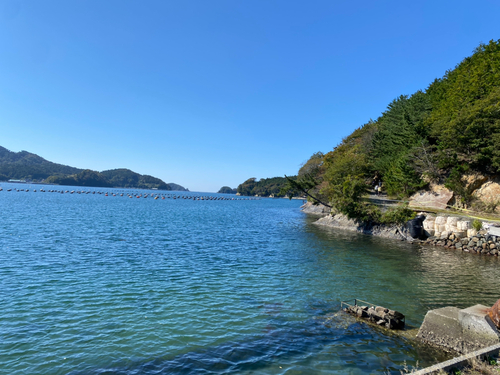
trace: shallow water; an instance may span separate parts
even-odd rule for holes
[[[230,201],[211,201],[135,199],[123,197],[32,192],[40,186],[4,184],[0,196],[1,219],[0,234],[0,374],[156,374],[184,373],[307,374],[343,374],[398,373],[404,364],[424,366],[444,357],[440,353],[417,345],[399,336],[374,329],[340,312],[340,301],[356,297],[399,310],[405,314],[409,325],[418,327],[428,309],[450,305],[465,307],[479,303],[491,306],[499,297],[500,270],[498,258],[477,256],[439,248],[419,246],[317,227],[298,209],[302,202],[277,199]],[[12,186],[19,189],[29,187],[29,192],[5,191]],[[118,191],[122,190],[84,188],[83,190]]]

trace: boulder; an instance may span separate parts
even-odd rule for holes
[[[424,230],[424,235],[427,237],[432,237],[436,234],[435,233],[434,229],[428,229]]]
[[[473,195],[485,204],[490,205],[500,203],[500,189],[500,181],[496,180],[497,181],[489,181],[481,185],[478,189],[473,192]],[[500,212],[500,204],[499,204],[495,211]]]
[[[478,232],[474,229],[468,229],[467,232],[467,237],[474,237],[477,233]]]
[[[440,239],[448,239],[448,238],[452,232],[448,231],[444,231],[440,233]]]
[[[324,216],[330,214],[331,208],[328,207],[321,204],[315,205],[311,202],[306,202],[305,204],[301,206],[301,210],[305,213],[315,215],[319,215]]]
[[[431,191],[421,191],[414,194],[410,199],[409,206],[412,207],[422,207],[434,209],[445,209],[450,201],[453,197],[453,192],[444,187]]]
[[[419,216],[414,219],[411,220],[406,223],[406,227],[408,230],[412,238],[420,238],[423,236],[424,232],[423,228],[423,224],[422,224],[425,218]]]

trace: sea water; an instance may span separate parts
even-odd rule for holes
[[[419,327],[427,310],[451,305],[463,308],[479,303],[491,306],[500,296],[500,264],[498,258],[465,254],[461,252],[382,239],[314,226],[313,219],[299,211],[302,201],[281,199],[240,200],[210,200],[172,199],[173,196],[208,196],[234,198],[229,195],[150,191],[134,191],[134,198],[127,197],[129,190],[115,189],[52,187],[33,185],[2,183],[0,194],[0,374],[341,374],[398,373],[405,366],[424,366],[445,358],[443,354],[420,345],[409,339],[359,322],[341,311],[340,301],[357,298],[404,312],[408,327]],[[108,197],[103,194],[51,193],[49,189],[108,192]],[[166,199],[136,198],[136,194],[165,194]]]

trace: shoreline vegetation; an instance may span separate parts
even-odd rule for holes
[[[149,175],[142,175],[125,168],[110,170],[99,172],[88,169],[81,169],[55,163],[46,160],[38,155],[26,151],[16,152],[9,151],[5,148],[0,146],[0,181],[21,180],[28,182],[68,186],[97,187],[123,188],[142,189],[149,189],[173,191],[189,191],[189,190],[175,183],[166,183],[160,179]]]
[[[409,238],[408,223],[414,222],[417,212],[424,211],[430,218],[444,213],[446,217],[457,215],[473,220],[489,218],[493,227],[500,222],[500,39],[481,45],[453,69],[447,71],[443,77],[435,79],[425,90],[409,95],[402,95],[393,100],[377,120],[370,120],[345,138],[330,153],[314,153],[300,168],[296,177],[285,177],[287,181],[281,192],[289,196],[298,195],[307,197],[309,203],[305,212],[327,214],[320,222],[332,226],[350,228],[365,233],[382,235],[388,230],[395,236],[396,228],[401,236]],[[444,231],[426,234],[433,244],[456,247],[457,234]],[[389,198],[382,202],[381,196]],[[313,209],[317,205],[321,208]]]

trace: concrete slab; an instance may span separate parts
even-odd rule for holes
[[[481,305],[476,305],[459,311],[458,319],[461,325],[464,339],[468,342],[469,349],[473,349],[475,350],[500,343],[500,339],[498,331],[488,316],[488,307]]]
[[[469,353],[482,348],[500,343],[500,337],[498,331],[487,315],[487,307],[482,305],[477,305],[461,310],[455,307],[446,307],[429,311],[426,315],[423,323],[418,332],[417,337],[426,342],[432,344],[461,353]]]
[[[463,351],[463,342],[462,327],[459,321],[458,317],[460,309],[453,307],[444,307],[442,308],[428,311],[420,328],[417,337],[425,342],[436,345],[462,353]]]
[[[488,233],[492,235],[499,236],[500,236],[500,227],[496,227],[490,226],[488,229]]]

